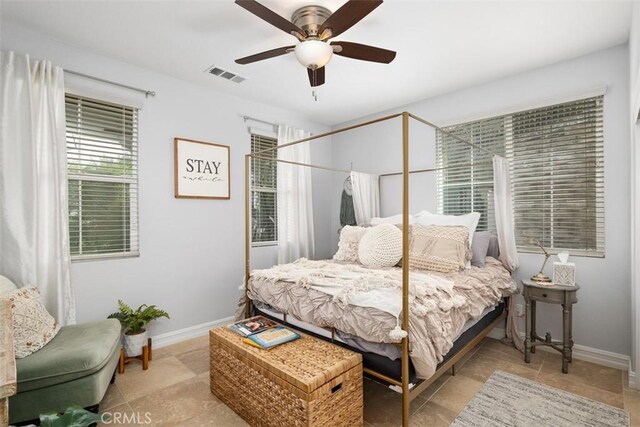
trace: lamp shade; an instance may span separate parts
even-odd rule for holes
[[[317,40],[307,40],[298,44],[295,48],[295,55],[299,62],[306,67],[311,69],[324,67],[330,60],[333,54],[333,49],[328,43]]]

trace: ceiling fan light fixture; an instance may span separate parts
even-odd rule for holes
[[[381,4],[384,0],[349,0],[333,13],[327,8],[316,5],[303,6],[295,10],[290,21],[261,4],[256,0],[234,0],[237,4],[257,17],[288,34],[296,37],[299,41],[297,45],[284,46],[237,59],[236,64],[248,64],[285,55],[293,52],[300,64],[307,68],[307,73],[311,87],[316,88],[325,84],[325,67],[330,61],[334,54],[346,58],[388,64],[394,60],[397,52],[363,44],[341,41],[328,43],[328,40],[340,35],[358,23]]]
[[[333,54],[333,48],[328,43],[317,40],[306,40],[296,45],[294,52],[299,62],[307,68],[314,69],[323,67],[330,61]]]

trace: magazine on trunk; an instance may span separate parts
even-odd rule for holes
[[[277,325],[276,323],[269,319],[262,316],[255,316],[235,323],[228,326],[228,328],[240,335],[246,337],[264,331]]]
[[[243,340],[246,343],[259,348],[265,349],[269,349],[282,344],[301,338],[301,336],[297,333],[284,326],[277,326],[249,336]]]

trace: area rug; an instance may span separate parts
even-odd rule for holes
[[[621,409],[585,398],[514,375],[501,371],[495,371],[478,392],[451,424],[458,427],[497,426],[558,426],[629,427],[629,414]]]

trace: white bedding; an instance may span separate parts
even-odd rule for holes
[[[383,311],[397,317],[402,313],[402,268],[368,268],[359,264],[345,263],[333,261],[313,261],[302,258],[292,263],[275,266],[269,269],[254,271],[252,275],[268,280],[291,282],[319,291],[331,296],[334,301],[344,304],[373,308]],[[453,292],[454,282],[448,279],[422,272],[410,271],[410,304],[417,307],[424,298],[440,295],[441,304],[459,305],[463,301]]]
[[[399,342],[400,338],[394,333],[400,323],[396,309],[389,309],[388,305],[401,301],[401,268],[371,269],[357,265],[340,263],[333,261],[311,261],[305,260],[264,270],[255,270],[250,277],[248,293],[249,298],[268,304],[276,310],[317,326],[332,328],[374,343],[386,343]],[[498,260],[488,257],[484,268],[473,267],[453,274],[425,273],[411,275],[411,288],[409,340],[411,344],[411,357],[419,378],[429,378],[435,371],[437,365],[451,348],[455,339],[461,334],[468,321],[480,318],[487,307],[494,307],[503,296],[509,295],[516,289],[509,273]],[[354,292],[380,292],[381,288],[390,295],[383,309],[353,304]],[[334,295],[327,292],[328,286],[319,285],[324,282],[336,281],[342,289],[330,287]],[[430,276],[426,280],[421,275]]]

